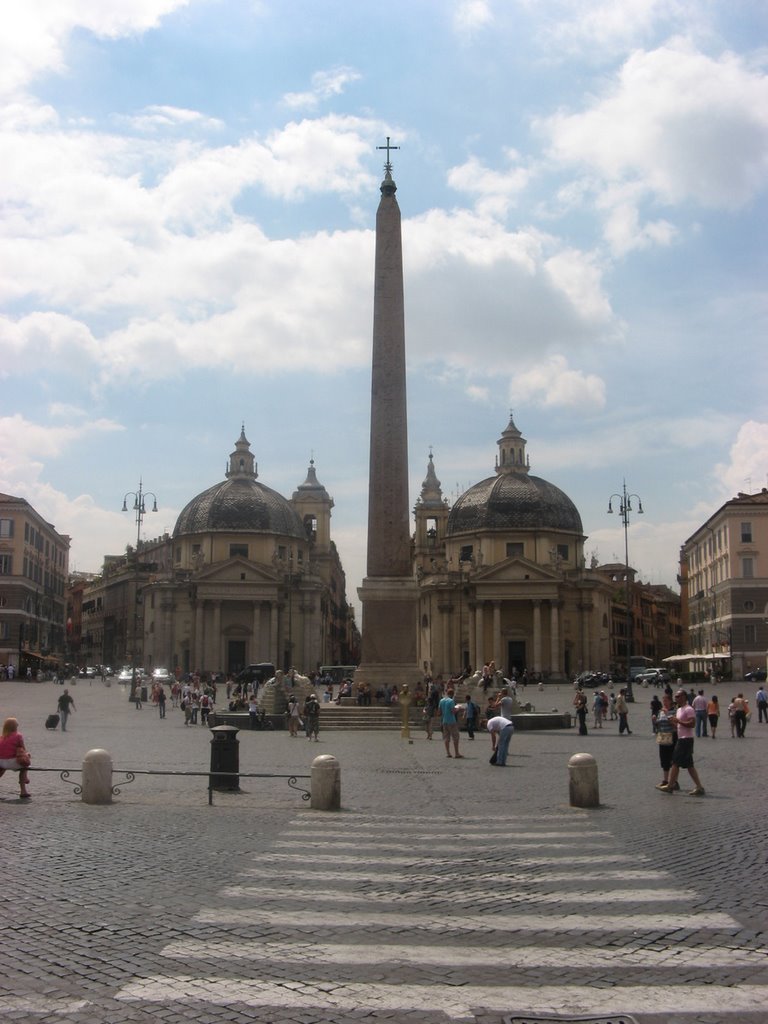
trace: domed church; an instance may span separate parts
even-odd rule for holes
[[[609,659],[611,586],[603,577],[585,566],[583,549],[585,538],[579,512],[569,497],[553,484],[531,473],[525,440],[511,417],[499,440],[494,474],[465,490],[452,507],[443,496],[431,453],[415,512],[415,555],[419,594],[419,658],[426,673],[446,676],[470,668],[474,671],[492,659],[505,675],[538,673],[556,681],[584,669],[606,664]]]
[[[311,672],[323,664],[349,663],[354,645],[354,621],[346,600],[345,577],[330,530],[333,501],[317,478],[313,459],[303,482],[288,500],[258,479],[258,467],[243,428],[229,459],[224,480],[194,497],[180,513],[168,545],[166,564],[143,590],[145,663],[188,671],[207,670],[235,673],[250,663],[269,662],[280,668]]]

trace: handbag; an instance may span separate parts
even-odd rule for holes
[[[673,732],[669,731],[670,732],[656,732],[656,741],[658,745],[669,746],[673,744],[675,738]]]
[[[21,749],[17,751],[16,759],[17,763],[20,767],[25,768],[31,766],[31,756],[28,751]]]

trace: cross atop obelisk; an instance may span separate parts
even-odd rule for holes
[[[385,172],[387,175],[391,175],[392,169],[392,164],[390,158],[390,150],[399,150],[401,147],[391,145],[389,136],[386,136],[386,146],[376,146],[377,150],[386,150],[387,158],[384,167]]]

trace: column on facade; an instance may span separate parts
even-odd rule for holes
[[[535,600],[532,602],[533,616],[533,670],[536,672],[542,672],[542,642],[541,619],[541,600]]]
[[[217,671],[222,668],[221,655],[221,600],[215,600],[213,603],[213,622],[209,647],[207,652],[208,656],[207,664],[210,669]]]
[[[277,668],[282,668],[280,654],[278,647],[278,608],[276,600],[269,603],[270,625],[270,655],[272,662]]]
[[[433,640],[436,644],[436,648],[430,651],[433,668],[433,674],[447,676],[452,672],[454,663],[450,645],[451,632],[450,628],[453,605],[449,600],[438,598],[437,607],[440,618],[439,630],[432,632]]]
[[[257,663],[263,660],[261,650],[261,613],[262,603],[257,600],[252,602],[252,630],[250,650],[250,663]]]
[[[502,649],[501,628],[501,601],[493,601],[493,626],[492,649],[492,656],[498,669],[505,669],[505,661]]]
[[[476,658],[472,665],[476,671],[481,661],[484,665],[487,661],[486,654],[484,633],[485,617],[484,612],[485,602],[480,600],[476,604],[475,617],[476,641],[475,639]]]
[[[201,671],[203,667],[204,623],[204,601],[198,600],[195,611],[195,627],[192,671]]]
[[[558,602],[553,600],[550,605],[550,672],[555,675],[561,675],[560,652],[559,621],[559,611]]]
[[[469,662],[474,672],[477,668],[476,637],[476,605],[470,605],[468,601],[467,613],[468,631],[468,650]]]
[[[299,606],[303,616],[303,629],[302,633],[303,643],[301,670],[304,674],[308,674],[313,671],[318,667],[315,663],[316,659],[313,655],[312,648],[312,635],[314,620],[314,602],[311,598],[306,597]]]

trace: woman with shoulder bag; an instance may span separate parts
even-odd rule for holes
[[[6,770],[19,771],[20,799],[29,799],[31,794],[26,790],[29,781],[27,769],[31,762],[30,754],[26,751],[23,737],[18,730],[18,721],[14,718],[7,718],[3,724],[0,740],[0,777]]]
[[[674,748],[677,739],[676,728],[676,721],[672,698],[666,692],[662,698],[662,707],[652,719],[655,731],[655,737],[658,749],[660,763],[663,774],[662,782],[656,786],[657,789],[667,786]],[[675,788],[679,790],[679,783],[675,783]]]

